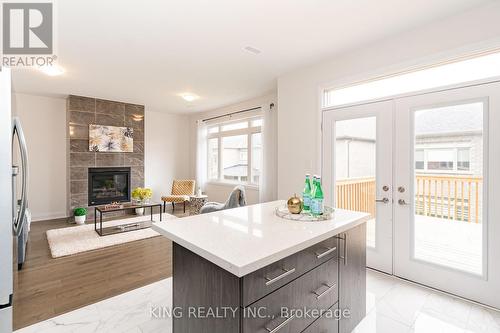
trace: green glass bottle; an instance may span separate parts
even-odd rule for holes
[[[314,195],[312,196],[311,205],[311,213],[316,216],[324,214],[323,213],[323,203],[324,197],[321,186],[321,178],[318,176],[316,179],[316,183],[314,187]]]
[[[310,206],[312,210],[312,201],[314,197],[314,193],[316,189],[316,177],[318,176],[314,175],[313,175],[311,187],[311,199]]]
[[[308,212],[310,211],[311,199],[311,187],[310,174],[306,174],[305,184],[303,192],[303,210],[304,212]]]

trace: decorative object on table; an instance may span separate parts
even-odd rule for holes
[[[186,202],[189,202],[190,196],[194,195],[195,189],[195,180],[174,180],[172,185],[171,194],[172,195],[164,196],[160,199],[163,201],[163,211],[166,212],[166,203],[169,202],[172,204],[172,209],[175,210],[175,203],[184,203],[184,214],[186,211]]]
[[[76,208],[74,211],[75,220],[76,224],[81,225],[85,224],[86,217],[87,213],[87,209],[86,208],[78,207],[80,208]]]
[[[131,192],[132,197],[138,205],[140,205],[147,204],[149,200],[152,196],[152,190],[148,188],[144,188],[138,187]],[[136,214],[142,216],[144,213],[144,207],[139,207],[135,209]]]
[[[108,210],[109,209],[123,208],[122,207],[124,206],[121,203],[117,202],[112,202],[112,203],[104,205],[104,209]]]
[[[203,195],[202,190],[199,186],[197,193],[197,196],[200,197]]]
[[[330,220],[334,218],[334,209],[328,206],[324,206],[324,211],[322,215],[318,215],[316,216],[309,213],[301,212],[300,214],[296,214],[290,213],[287,206],[283,205],[275,209],[275,214],[279,217],[285,219],[297,221],[308,222],[312,222],[325,221]]]
[[[133,152],[133,128],[127,127],[122,127],[108,126],[89,124],[89,151],[98,152]]]
[[[189,215],[196,215],[200,214],[200,211],[203,206],[207,203],[208,195],[199,194],[198,195],[192,196],[190,198],[189,211]]]
[[[293,214],[300,214],[302,210],[302,201],[295,193],[294,196],[288,199],[287,204],[288,211]]]
[[[246,193],[244,187],[238,184],[231,192],[229,197],[225,203],[207,202],[200,210],[200,214],[224,210],[227,209],[241,207],[246,206]]]
[[[324,198],[321,185],[321,178],[320,176],[316,176],[314,177],[313,186],[313,190],[311,196],[311,214],[317,216],[322,215],[324,210],[323,203]]]
[[[302,195],[303,199],[303,211],[305,212],[309,212],[311,207],[311,183],[310,174],[306,174],[305,183],[305,184]]]

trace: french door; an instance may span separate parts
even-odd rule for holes
[[[326,203],[336,207],[370,213],[370,219],[367,224],[367,265],[372,268],[392,274],[392,177],[392,167],[391,163],[393,150],[392,129],[393,124],[392,115],[393,103],[389,101],[345,108],[325,113],[323,120],[325,150],[323,154],[325,163],[324,168],[327,172],[323,171]]]
[[[498,261],[500,254],[500,177],[498,173],[500,169],[500,83],[489,83],[379,102],[330,110],[323,113],[323,172],[328,202],[336,207],[364,211],[372,216],[367,229],[367,266],[435,288],[495,307],[500,309],[500,265]]]

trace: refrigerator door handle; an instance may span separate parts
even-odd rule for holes
[[[19,236],[23,229],[25,221],[25,217],[27,206],[28,175],[28,165],[27,146],[24,134],[22,129],[20,119],[17,117],[13,117],[13,124],[12,135],[18,138],[21,155],[22,174],[21,175],[22,179],[21,192],[21,201],[20,206],[19,213],[17,213],[17,206],[16,197],[13,198],[13,231],[15,236]],[[13,188],[15,188],[16,167],[13,165]]]

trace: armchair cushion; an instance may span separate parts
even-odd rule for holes
[[[165,196],[161,197],[161,200],[167,202],[172,202],[176,203],[180,202],[189,201],[190,199],[191,198],[187,195],[171,195],[169,196]]]

